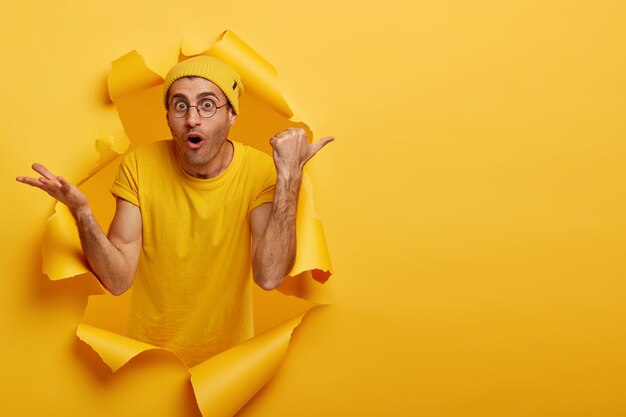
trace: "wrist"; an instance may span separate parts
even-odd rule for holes
[[[81,220],[85,219],[91,216],[91,210],[89,205],[87,204],[88,205],[83,205],[76,207],[70,207],[70,211],[73,216],[77,222]]]
[[[298,169],[298,167],[277,167],[277,181],[282,181],[289,184],[294,183],[300,183],[302,179],[302,169]]]
[[[277,172],[276,189],[281,190],[292,191],[297,194],[299,190],[302,180],[302,172]]]

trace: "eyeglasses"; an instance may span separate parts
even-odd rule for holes
[[[208,98],[200,100],[197,105],[190,105],[185,101],[181,99],[173,99],[169,105],[169,111],[172,116],[178,118],[182,118],[186,116],[190,107],[195,107],[200,117],[205,118],[211,118],[216,114],[217,110],[227,105],[228,103],[218,106],[216,104],[213,100]]]

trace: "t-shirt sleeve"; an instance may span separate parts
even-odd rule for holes
[[[137,182],[137,160],[134,152],[125,157],[120,165],[117,175],[110,190],[112,194],[125,200],[139,207],[140,206]]]
[[[273,202],[276,179],[276,172],[271,158],[263,158],[262,163],[263,169],[263,173],[260,177],[262,180],[259,187],[260,191],[254,200],[252,201],[251,210],[263,204]]]

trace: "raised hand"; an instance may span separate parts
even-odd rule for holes
[[[332,137],[325,137],[314,143],[308,143],[306,132],[300,128],[290,128],[277,134],[271,138],[270,143],[273,149],[273,156],[278,174],[288,174],[301,171],[306,162],[310,159],[323,147],[335,139]]]
[[[269,290],[278,287],[294,265],[297,244],[296,239],[296,225],[298,198],[302,179],[302,169],[307,161],[313,157],[319,150],[335,138],[325,137],[314,143],[308,143],[306,132],[302,129],[296,128],[290,128],[271,137],[270,143],[273,149],[273,157],[277,175],[273,202],[271,206],[261,206],[252,211],[250,218],[252,231],[253,275],[254,281],[264,289]]]
[[[23,183],[40,189],[44,191],[54,198],[67,205],[74,214],[81,210],[89,207],[87,198],[78,188],[60,176],[56,176],[41,164],[36,163],[31,166],[33,170],[42,175],[40,178],[35,178],[23,176],[17,177],[16,180]]]

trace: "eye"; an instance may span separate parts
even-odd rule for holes
[[[210,99],[205,99],[201,101],[200,102],[198,106],[198,107],[203,110],[211,110],[216,107],[216,105],[214,101]]]
[[[177,101],[171,104],[174,110],[179,111],[184,111],[187,109],[188,105],[183,101]]]

